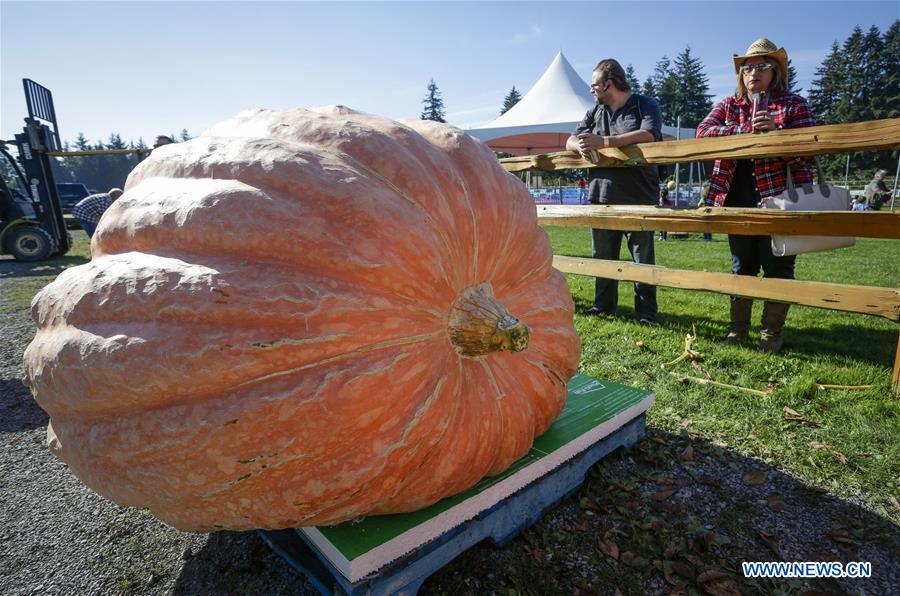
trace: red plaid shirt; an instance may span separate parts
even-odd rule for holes
[[[696,138],[752,133],[751,115],[752,101],[745,97],[738,99],[727,97],[716,105],[696,129]],[[754,159],[755,179],[761,198],[776,196],[786,189],[786,163],[790,164],[794,184],[812,183],[813,177],[808,165],[812,158],[786,158]],[[807,127],[817,125],[804,98],[790,93],[780,93],[769,98],[768,110],[776,129]],[[710,188],[706,205],[723,206],[736,170],[736,162],[732,160],[716,160],[710,179]]]

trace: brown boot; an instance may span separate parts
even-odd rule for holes
[[[738,344],[747,340],[751,320],[753,300],[739,297],[731,297],[730,314],[730,327],[729,332],[724,341],[729,344]]]
[[[765,302],[761,322],[760,339],[759,350],[773,353],[781,350],[783,343],[782,331],[790,305],[788,304],[772,302]]]

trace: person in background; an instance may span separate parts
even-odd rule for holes
[[[587,182],[584,178],[580,178],[578,183],[579,191],[579,204],[588,204],[587,197]]]
[[[705,206],[707,198],[709,194],[710,185],[708,181],[704,181],[701,186],[700,199],[698,202],[698,207]],[[713,238],[712,233],[703,233],[703,242],[712,242]]]
[[[667,208],[671,207],[671,202],[668,198],[668,187],[662,187],[659,192],[659,199],[658,206],[663,208]],[[668,234],[666,231],[660,231],[659,241],[666,241]]]
[[[880,210],[884,203],[890,200],[891,192],[887,187],[884,178],[888,171],[880,169],[875,172],[872,180],[868,184],[865,189],[865,201],[869,209],[877,211]]]
[[[633,93],[621,65],[614,59],[605,59],[598,63],[592,74],[590,90],[597,103],[587,113],[566,144],[567,150],[579,152],[584,159],[595,162],[598,150],[661,140],[661,111],[657,100]],[[613,168],[589,168],[589,199],[591,203],[656,205],[658,198],[659,176],[656,165],[643,167]],[[623,236],[635,263],[655,264],[654,231],[627,231],[592,229],[592,256],[599,259],[618,260]],[[585,311],[585,315],[616,314],[618,299],[618,281],[613,279],[595,278],[595,296],[593,306]],[[650,325],[655,323],[657,314],[656,287],[645,283],[635,283],[635,314],[641,324]]]
[[[166,135],[158,135],[153,146],[153,150],[161,146],[174,143],[174,140],[170,137]]]
[[[750,45],[744,55],[732,55],[738,85],[735,94],[720,101],[697,127],[696,137],[709,137],[761,133],[773,130],[814,126],[815,120],[804,98],[789,92],[787,52],[766,38],[760,38]],[[813,177],[808,165],[810,158],[767,158],[763,159],[716,160],[710,180],[706,206],[758,208],[765,199],[778,195],[786,189],[786,165],[790,165],[792,179],[796,185],[812,183]],[[765,278],[794,279],[795,256],[777,257],[773,255],[770,236],[750,236],[728,235],[732,259],[732,273],[757,276],[761,268]],[[790,304],[765,301],[763,310],[759,349],[777,353],[783,346],[782,332]],[[729,343],[741,343],[747,339],[752,315],[752,299],[732,295],[730,313],[730,329],[725,341]],[[754,111],[754,95],[768,92],[768,102]]]
[[[99,193],[87,196],[76,204],[73,208],[72,213],[74,218],[86,233],[88,238],[92,238],[98,223],[102,215],[112,204],[117,199],[124,193],[120,188],[111,188],[108,193]]]
[[[865,201],[865,200],[855,196],[852,200],[851,211],[865,211],[869,210],[868,206]]]

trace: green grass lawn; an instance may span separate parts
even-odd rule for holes
[[[0,308],[28,308],[32,298],[39,290],[52,281],[64,270],[71,267],[86,263],[90,260],[90,241],[82,230],[72,230],[73,245],[67,254],[49,260],[31,263],[18,262],[8,255],[0,256],[0,263],[7,265],[0,272],[0,279],[7,277],[17,277],[17,283],[9,285],[9,289],[4,304]]]
[[[619,315],[613,318],[576,315],[575,324],[582,338],[581,372],[654,391],[657,401],[647,417],[652,426],[681,433],[686,429],[712,441],[719,441],[843,496],[860,496],[894,519],[900,521],[900,508],[891,500],[900,498],[900,399],[890,391],[891,374],[900,326],[882,318],[797,306],[791,307],[785,332],[785,349],[778,355],[756,352],[754,344],[736,348],[723,343],[728,324],[728,299],[726,295],[659,287],[658,294],[660,313],[657,327],[642,327],[634,321],[632,283],[619,282]],[[889,287],[900,287],[900,242],[859,238],[856,247],[797,257],[797,279]],[[726,235],[716,234],[712,243],[703,243],[696,233],[688,239],[656,242],[657,265],[678,269],[730,272],[730,256]],[[590,230],[580,228],[546,227],[556,255],[590,256]],[[578,312],[592,305],[593,278],[566,275]],[[702,378],[707,372],[714,381],[771,392],[766,397],[720,388],[680,382],[671,372]],[[706,355],[699,370],[686,361],[666,370],[660,367],[683,352],[685,335],[695,330],[697,337],[692,348]],[[874,385],[868,390],[820,390],[816,384]],[[757,341],[761,302],[755,302],[752,341]],[[806,422],[788,421],[785,406],[801,414]],[[631,260],[623,246],[622,258]]]

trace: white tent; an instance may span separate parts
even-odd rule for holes
[[[531,155],[565,150],[566,141],[588,111],[596,104],[589,90],[589,86],[577,73],[560,51],[541,77],[519,102],[504,114],[486,125],[466,130],[468,134],[484,142],[492,149],[516,155]],[[673,127],[663,126],[663,134],[675,139],[676,131]],[[682,129],[681,138],[693,138],[694,129]]]

